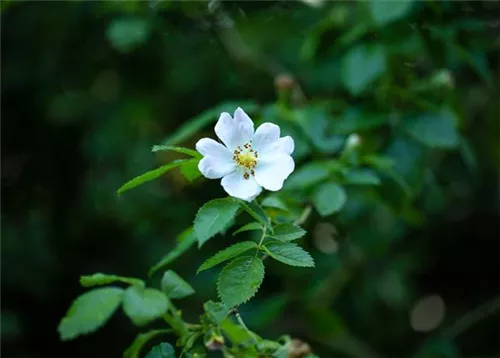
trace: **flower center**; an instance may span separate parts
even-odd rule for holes
[[[250,175],[254,175],[254,169],[257,164],[258,158],[258,153],[252,149],[250,142],[243,145],[243,149],[240,145],[234,150],[233,154],[233,159],[238,165],[244,169],[243,178],[248,179]]]

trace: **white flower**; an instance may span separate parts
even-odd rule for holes
[[[262,123],[254,133],[254,124],[247,114],[239,107],[234,114],[234,118],[229,114],[225,112],[221,114],[215,128],[215,133],[224,145],[210,138],[201,138],[196,145],[196,150],[204,156],[199,163],[198,167],[200,171],[206,178],[213,179],[222,178],[221,184],[225,191],[231,196],[250,201],[260,194],[263,188],[272,191],[277,191],[282,188],[284,180],[293,172],[295,164],[291,156],[294,149],[294,140],[289,136],[280,138],[280,129],[277,125],[270,123]]]

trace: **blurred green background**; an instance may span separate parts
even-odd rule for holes
[[[261,2],[200,1],[34,2],[2,1],[1,62],[2,122],[2,186],[1,327],[3,357],[119,357],[139,331],[120,311],[98,333],[62,343],[55,328],[73,299],[84,290],[78,284],[79,275],[101,272],[140,277],[175,245],[175,237],[191,223],[198,207],[207,200],[225,195],[217,181],[187,182],[178,171],[117,197],[116,188],[129,179],[175,158],[174,154],[150,153],[151,145],[160,143],[193,118],[202,128],[179,138],[181,145],[192,147],[200,136],[210,136],[221,105],[242,106],[255,120],[276,122],[295,137],[297,168],[313,159],[338,157],[347,134],[358,133],[366,152],[382,153],[395,161],[394,176],[383,176],[381,186],[346,186],[347,202],[340,213],[322,218],[314,212],[308,221],[305,245],[317,261],[315,270],[293,269],[269,263],[264,283],[254,300],[240,309],[250,328],[271,339],[287,333],[308,342],[320,357],[370,356],[407,357],[496,357],[500,355],[498,314],[499,274],[499,46],[499,3],[478,1],[310,2],[277,1]],[[215,299],[215,272],[195,276],[196,268],[205,258],[236,240],[229,235],[212,240],[201,252],[194,248],[172,266],[195,287],[197,294],[179,304],[187,316],[195,320],[205,299]],[[292,126],[278,109],[287,106],[300,126]],[[440,113],[443,125],[436,125],[429,113]],[[293,94],[289,101],[284,97],[289,85]]]

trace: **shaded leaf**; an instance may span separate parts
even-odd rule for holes
[[[150,269],[149,274],[150,275],[154,274],[155,272],[169,264],[186,252],[197,240],[197,237],[194,231],[193,227],[189,227],[180,234],[178,238],[178,243],[176,247],[171,251],[162,259],[154,266]]]
[[[378,77],[386,70],[386,63],[385,52],[382,46],[378,45],[368,45],[362,44],[350,50],[341,60],[341,79],[345,87],[354,95],[359,95]]]
[[[283,210],[288,211],[288,207],[286,205],[282,200],[277,197],[273,196],[269,196],[263,200],[261,204],[262,206],[267,207],[279,209]]]
[[[234,112],[238,107],[243,108],[245,112],[249,114],[257,109],[257,104],[252,101],[236,101],[234,102],[228,102],[222,103],[213,108],[203,112],[189,120],[179,128],[169,137],[164,140],[162,145],[174,145],[183,142],[199,132],[202,129],[210,123],[215,123],[222,112],[229,112],[232,116]]]
[[[211,321],[217,325],[219,325],[227,316],[229,312],[228,308],[222,303],[220,302],[214,302],[210,300],[210,301],[205,302],[203,306],[205,311],[206,312],[208,317]]]
[[[329,177],[329,172],[328,165],[324,162],[314,162],[312,163],[308,163],[304,165],[289,177],[289,178],[285,183],[285,189],[297,189],[306,188],[318,183]]]
[[[345,177],[346,184],[369,185],[380,185],[380,178],[372,170],[365,168],[355,168],[357,169],[352,169],[348,171]]]
[[[307,267],[314,267],[314,261],[308,252],[303,249],[299,246],[293,243],[288,242],[272,241],[273,242],[266,243],[264,247],[265,251],[273,258],[279,261],[292,266]]]
[[[173,151],[191,156],[195,158],[202,158],[201,154],[195,150],[177,146],[169,145],[154,145],[151,150],[152,152],[165,151]]]
[[[159,335],[171,333],[173,331],[170,329],[162,329],[160,330],[152,330],[148,332],[139,334],[132,343],[127,349],[124,353],[124,358],[139,358],[142,348],[152,339]]]
[[[178,299],[186,297],[195,293],[195,292],[191,285],[184,280],[172,270],[169,270],[164,273],[161,283],[162,290],[169,298],[174,299]]]
[[[152,288],[143,288],[136,286],[130,286],[125,292],[123,300],[123,307],[124,311],[134,324],[141,326],[146,324],[160,317],[165,314],[168,308],[169,304],[167,297],[160,291]]]
[[[123,53],[127,53],[130,52],[145,42],[148,38],[151,31],[151,27],[149,23],[146,19],[136,18],[128,17],[130,18],[118,18],[113,20],[108,27],[106,33],[107,38],[115,49]]]
[[[145,358],[175,358],[175,352],[174,348],[171,344],[164,342],[158,345],[154,346],[146,355]]]
[[[233,235],[234,236],[239,233],[247,231],[258,230],[262,230],[262,226],[260,223],[256,222],[252,222],[245,225],[244,225],[234,232]]]
[[[213,200],[203,205],[196,215],[194,222],[194,227],[198,240],[198,246],[200,247],[208,240],[218,233],[228,228],[226,227],[235,217],[239,207],[239,202],[229,197],[227,198]]]
[[[210,268],[223,262],[233,258],[241,254],[242,253],[254,248],[257,248],[258,246],[255,242],[249,241],[245,241],[233,245],[219,252],[205,261],[199,268],[197,272],[198,273],[202,271]]]
[[[320,185],[313,194],[312,199],[315,207],[318,212],[321,216],[327,216],[332,214],[341,210],[345,203],[347,198],[344,189],[340,185],[330,182]]]
[[[61,321],[57,329],[62,340],[70,340],[80,335],[91,333],[106,323],[106,322],[116,310],[122,301],[124,291],[120,288],[114,287],[107,287],[105,288],[98,288],[87,292],[75,299],[64,317]]]
[[[249,203],[245,201],[241,200],[237,200],[245,211],[269,230],[272,231],[272,227],[268,217],[265,211],[260,207],[256,201],[253,201]]]
[[[400,0],[396,1],[376,0],[372,0],[367,2],[373,19],[378,25],[384,25],[404,17],[410,12],[414,0]]]
[[[460,143],[460,138],[456,128],[455,121],[452,114],[447,111],[443,111],[442,113],[437,115],[431,114],[425,114],[410,118],[404,121],[404,127],[406,132],[422,143],[430,147],[441,148],[456,148]]]
[[[255,256],[244,256],[235,259],[225,266],[219,276],[217,287],[219,296],[224,304],[229,307],[233,307],[249,300],[256,293],[262,282],[264,277],[264,266],[262,260]]]
[[[198,168],[198,166],[200,159],[193,159],[189,160],[181,166],[180,170],[183,175],[187,180],[191,182],[193,181],[202,175]]]
[[[121,187],[118,189],[117,194],[119,195],[146,182],[153,180],[159,177],[170,170],[183,164],[188,160],[177,160],[170,163],[153,170],[147,172],[127,182]]]
[[[114,275],[110,275],[101,273],[97,273],[87,276],[80,276],[80,284],[84,287],[89,287],[101,285],[104,285],[115,282],[121,282],[126,283],[131,285],[135,285],[144,287],[145,285],[144,281],[136,278],[124,277]]]

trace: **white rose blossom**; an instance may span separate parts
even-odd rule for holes
[[[207,179],[221,179],[221,185],[229,195],[247,201],[251,201],[260,194],[263,188],[272,191],[277,191],[281,189],[285,180],[293,172],[295,165],[291,155],[294,149],[294,141],[290,136],[280,137],[280,127],[272,123],[263,123],[254,132],[254,125],[252,119],[239,107],[234,114],[234,118],[228,113],[222,112],[215,127],[215,133],[223,144],[209,138],[201,138],[196,145],[196,150],[203,155],[198,167],[200,171]]]

